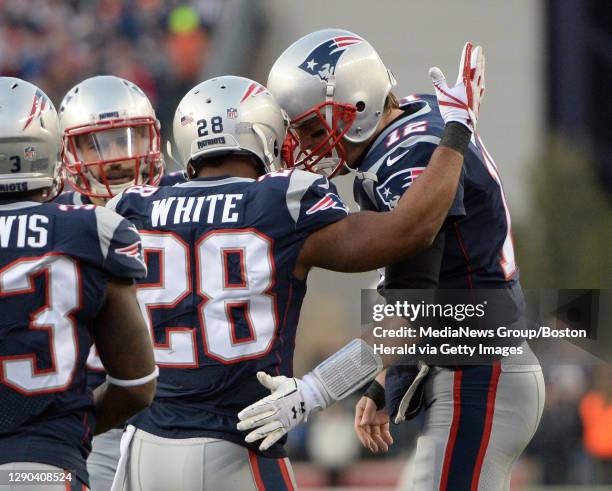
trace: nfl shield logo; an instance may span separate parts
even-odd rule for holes
[[[36,150],[34,146],[28,146],[24,148],[24,156],[26,160],[35,160],[36,156]]]
[[[227,117],[231,119],[236,119],[238,115],[238,110],[235,108],[228,108],[227,111]]]

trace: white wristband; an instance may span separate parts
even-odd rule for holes
[[[137,379],[126,380],[120,379],[113,377],[108,374],[106,375],[106,379],[108,383],[121,387],[134,387],[144,385],[149,382],[157,378],[159,374],[159,369],[156,365],[154,371],[148,375]]]

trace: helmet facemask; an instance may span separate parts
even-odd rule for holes
[[[160,135],[158,123],[153,117],[103,120],[98,123],[69,128],[64,131],[62,150],[62,159],[66,167],[68,181],[75,190],[90,197],[99,198],[111,198],[128,187],[141,184],[157,185],[163,172],[163,160],[160,149]]]
[[[289,168],[295,167],[324,175],[330,178],[339,173],[346,161],[346,153],[342,142],[343,138],[355,121],[357,109],[353,105],[336,103],[331,101],[327,101],[312,108],[293,119],[283,146],[283,157],[285,166]],[[317,136],[317,142],[309,148],[304,148],[301,143],[299,134],[306,125],[320,124],[320,130],[322,134]]]

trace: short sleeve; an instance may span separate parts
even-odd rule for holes
[[[420,142],[408,148],[404,147],[399,147],[385,159],[379,167],[376,173],[378,179],[373,188],[372,196],[375,201],[376,208],[380,211],[388,211],[394,208],[404,193],[425,169],[437,145],[429,142]],[[448,213],[448,217],[461,217],[465,215],[463,200],[464,193],[463,186],[463,170],[462,172],[456,194]]]
[[[296,232],[303,236],[307,235],[319,229],[346,217],[349,213],[349,209],[339,196],[336,187],[325,177],[305,171],[295,170],[290,174],[286,195],[287,207],[295,223]]]
[[[103,260],[103,269],[114,276],[137,279],[146,277],[147,271],[140,237],[134,225],[114,212],[103,207],[96,207],[95,212],[98,239]]]

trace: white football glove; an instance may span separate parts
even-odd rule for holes
[[[456,85],[449,87],[441,70],[437,67],[430,68],[429,73],[436,91],[440,111],[445,123],[453,121],[463,124],[474,131],[478,117],[480,105],[485,92],[485,60],[481,46],[473,47],[472,42],[467,42],[463,48]]]
[[[264,372],[257,372],[257,378],[261,384],[272,391],[272,394],[247,407],[238,414],[240,421],[236,428],[241,431],[256,428],[245,436],[245,441],[250,443],[263,439],[259,447],[260,451],[265,451],[298,424],[306,421],[311,412],[325,408],[328,403],[322,393],[323,389],[320,383],[311,374],[306,374],[303,379],[293,378],[282,376],[272,376]]]

